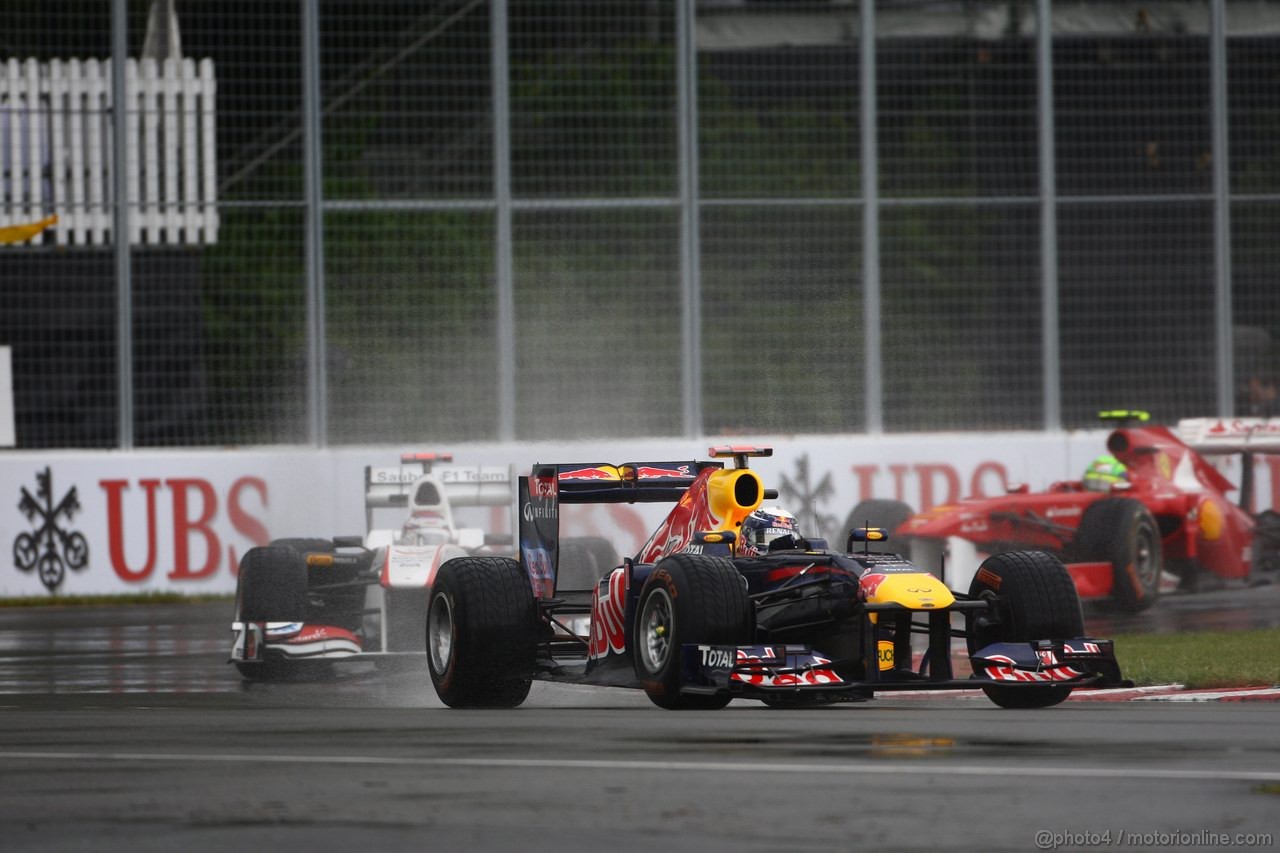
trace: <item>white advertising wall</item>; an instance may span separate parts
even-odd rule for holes
[[[234,592],[237,561],[247,549],[278,537],[364,534],[365,526],[363,497],[364,467],[395,465],[402,451],[450,451],[458,464],[511,464],[522,474],[534,463],[618,463],[704,459],[711,443],[772,445],[775,456],[751,461],[769,487],[781,491],[779,502],[800,517],[808,535],[823,534],[834,542],[854,504],[869,497],[900,499],[919,510],[970,495],[1000,493],[1008,484],[1028,483],[1034,491],[1056,480],[1078,478],[1090,459],[1102,452],[1106,432],[1048,434],[1032,433],[793,437],[461,445],[444,447],[105,452],[0,452],[0,540],[11,556],[0,564],[0,597],[166,591],[193,594]],[[624,554],[635,551],[666,509],[619,505],[565,516],[567,535],[607,535]],[[510,509],[465,510],[460,521],[498,533],[511,532]],[[398,526],[402,519],[383,511],[378,526]]]
[[[16,443],[13,393],[12,386],[12,371],[11,350],[10,346],[0,346],[0,448],[11,447]]]

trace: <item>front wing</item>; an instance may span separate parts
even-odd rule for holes
[[[682,647],[682,693],[699,694],[729,693],[748,699],[796,693],[865,696],[867,692],[933,689],[973,689],[988,685],[1031,688],[1052,685],[1079,687],[1129,687],[1132,683],[1122,680],[1111,640],[1079,638],[1069,640],[1048,640],[1020,643],[996,643],[982,649],[970,657],[973,675],[966,679],[950,678],[948,672],[937,678],[911,673],[881,673],[876,668],[871,679],[850,679],[840,673],[845,668],[806,645],[776,644],[742,646],[689,644]]]

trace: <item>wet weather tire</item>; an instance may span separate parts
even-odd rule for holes
[[[904,537],[900,538],[895,535],[895,531],[914,513],[909,505],[900,501],[884,499],[870,499],[859,502],[850,513],[847,519],[839,541],[843,544],[853,528],[875,527],[884,529],[894,550],[910,559],[910,542]]]
[[[440,568],[432,588],[426,620],[426,639],[430,676],[440,700],[452,708],[511,708],[522,704],[531,687],[536,651],[536,603],[528,578],[518,562],[510,558],[468,557],[449,560]]]
[[[556,590],[592,590],[603,576],[619,565],[620,561],[616,552],[609,540],[602,537],[566,537],[561,540]]]
[[[307,600],[307,572],[304,556],[290,548],[269,546],[250,549],[240,561],[238,581],[236,621],[253,622],[305,622]],[[324,671],[318,662],[293,662],[269,651],[261,662],[236,662],[236,668],[247,681],[272,682],[296,680],[312,680]]]
[[[289,548],[302,554],[311,553],[334,553],[335,549],[332,540],[320,538],[283,538],[270,541],[270,546],[275,547]]]
[[[1138,612],[1152,605],[1159,596],[1160,581],[1164,566],[1160,532],[1156,521],[1148,509],[1140,502],[1129,498],[1106,498],[1089,505],[1082,518],[1071,550],[1073,559],[1083,562],[1111,562],[1113,569],[1112,597],[1118,606],[1127,612]]]
[[[659,562],[641,591],[632,641],[636,670],[646,694],[656,705],[671,710],[712,710],[723,708],[733,698],[727,692],[713,695],[681,693],[681,649],[688,644],[714,644],[737,645],[753,642],[755,627],[755,611],[742,576],[730,559],[678,553]]]
[[[240,618],[244,621],[263,622],[304,622],[306,618],[307,570],[304,556],[291,548],[267,546],[250,549],[240,561],[237,598],[239,605]]]
[[[1025,642],[1048,639],[1072,639],[1083,635],[1083,619],[1077,591],[1063,563],[1052,554],[1038,551],[1018,551],[995,555],[983,562],[970,585],[969,593],[972,598],[997,597],[1003,602],[1002,619],[994,622],[978,616],[970,626],[968,644],[970,656],[989,644],[1000,642]],[[995,704],[1005,708],[1040,708],[1056,705],[1067,699],[1073,689],[1069,686],[1008,687],[997,685],[983,685],[983,691]]]

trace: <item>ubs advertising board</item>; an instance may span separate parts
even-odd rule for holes
[[[806,533],[842,542],[842,526],[858,501],[874,497],[903,500],[919,511],[966,496],[998,494],[1012,484],[1027,483],[1034,491],[1062,479],[1075,479],[1103,448],[1106,432],[860,436],[762,436],[681,440],[599,441],[552,443],[473,444],[439,447],[102,452],[0,452],[0,543],[10,556],[0,563],[0,597],[168,591],[189,594],[232,593],[239,560],[248,549],[281,537],[327,537],[365,533],[364,467],[396,465],[402,452],[450,451],[457,465],[514,465],[518,475],[535,463],[611,463],[706,459],[709,445],[729,443],[772,446],[775,456],[751,461],[767,487],[780,490],[780,502],[799,517]],[[562,522],[564,535],[607,536],[621,554],[634,553],[668,507],[615,505],[591,508]],[[511,533],[512,508],[476,508],[457,522],[495,533]],[[405,520],[384,509],[374,526],[396,528]]]

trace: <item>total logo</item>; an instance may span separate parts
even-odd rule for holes
[[[558,483],[555,477],[535,477],[530,479],[530,491],[532,496],[542,498],[553,498],[558,496]]]

